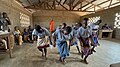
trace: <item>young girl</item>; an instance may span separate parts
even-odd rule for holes
[[[64,30],[59,29],[61,30],[57,30],[52,34],[54,39],[54,47],[57,43],[59,53],[60,55],[59,61],[63,63],[64,63],[67,56],[69,56],[69,52],[67,42],[68,44],[67,40],[70,39],[69,35],[72,29],[72,28],[68,26],[69,27],[64,28]]]
[[[70,52],[70,46],[71,46],[75,45],[77,49],[79,54],[80,54],[80,52],[78,44],[77,31],[77,29],[75,25],[73,28],[72,26],[72,32],[70,34],[72,38],[70,39],[69,50]]]
[[[87,59],[88,57],[91,53],[91,46],[90,41],[92,41],[92,43],[93,43],[91,35],[92,35],[91,31],[89,30],[87,26],[88,18],[84,18],[83,25],[83,27],[80,27],[78,31],[78,35],[81,43],[82,43],[82,47],[81,45],[82,49],[82,55],[81,56],[83,60],[81,61],[83,62],[87,64],[88,64]]]
[[[93,48],[92,46],[92,52],[97,52],[94,50],[96,46],[100,45],[98,41],[98,35],[99,25],[102,21],[103,20],[99,20],[95,23],[92,23],[88,24],[89,27],[92,32],[92,38],[94,42],[94,44],[92,43]]]
[[[42,52],[42,58],[44,55],[47,60],[46,54],[47,56],[47,47],[49,47],[48,40],[49,40],[50,40],[50,44],[53,44],[51,43],[50,34],[49,32],[46,28],[40,27],[38,24],[34,30],[33,29],[32,35],[34,35],[38,36],[37,43],[37,48],[40,49],[38,50]],[[43,51],[44,48],[44,53]],[[48,39],[48,38],[49,38],[49,39]]]
[[[29,31],[28,33],[26,28],[25,27],[23,34],[23,38],[24,42],[31,42],[29,36]]]

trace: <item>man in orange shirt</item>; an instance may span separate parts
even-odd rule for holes
[[[54,26],[54,20],[51,20],[50,23],[50,32],[53,33],[55,29]]]

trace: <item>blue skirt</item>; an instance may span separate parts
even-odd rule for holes
[[[68,48],[67,43],[66,41],[62,42],[57,42],[58,48],[59,53],[61,58],[67,58],[65,57],[69,56],[69,52]]]
[[[93,32],[92,34],[92,38],[94,42],[94,44],[92,43],[91,45],[95,47],[99,44],[98,42],[98,38],[97,33]]]

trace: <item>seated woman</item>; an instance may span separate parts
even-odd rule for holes
[[[21,44],[23,43],[21,33],[18,27],[17,26],[13,29],[15,29],[14,34],[15,38],[15,42],[19,45],[23,45]]]
[[[6,40],[0,38],[0,47],[4,47],[5,49],[6,51],[7,49],[7,44]]]
[[[31,42],[30,38],[29,37],[29,31],[28,33],[26,28],[25,27],[23,34],[23,38],[24,42]]]

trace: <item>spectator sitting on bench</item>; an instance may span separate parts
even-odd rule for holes
[[[111,30],[111,28],[108,24],[104,24],[102,27],[102,30]],[[101,37],[108,37],[109,33],[110,32],[103,32],[103,36]]]
[[[21,45],[22,45],[23,42],[22,39],[21,33],[18,27],[17,26],[13,29],[15,29],[14,33],[15,39],[16,44]]]
[[[29,37],[29,31],[28,33],[26,28],[25,27],[23,34],[23,38],[24,42],[31,42],[30,38]]]

